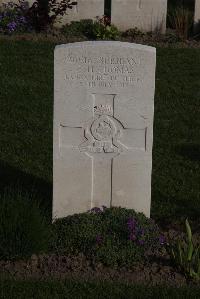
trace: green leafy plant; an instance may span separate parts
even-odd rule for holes
[[[95,21],[88,19],[82,20],[78,22],[79,21],[74,21],[62,27],[61,31],[65,36],[70,37],[76,36],[77,37],[85,37],[89,39],[96,40],[96,39],[105,40],[113,40],[117,39],[119,35],[119,31],[118,30],[115,26],[110,24],[110,20],[108,17],[104,16],[100,18],[98,16]]]
[[[123,36],[126,37],[131,38],[129,39],[133,40],[138,37],[143,37],[145,34],[136,27],[132,28],[131,28],[127,30],[123,33]]]
[[[101,18],[97,17],[97,19],[94,23],[94,28],[93,32],[94,32],[95,39],[106,40],[110,40],[108,39],[115,40],[119,36],[119,32],[118,29],[114,25],[110,24],[110,20],[108,17],[104,16]]]
[[[149,254],[153,254],[162,248],[164,243],[164,239],[154,221],[145,217],[143,214],[134,212],[136,211],[122,208],[108,208],[110,209],[105,208],[93,208],[90,212],[77,215],[69,216],[63,219],[56,220],[53,226],[53,232],[54,240],[52,246],[52,251],[61,254],[76,254],[83,253],[87,258],[104,264],[108,266],[121,266],[130,267],[134,264],[145,259],[148,259]]]
[[[118,38],[119,34],[119,32],[116,26],[115,26],[110,23],[110,19],[106,16],[101,17],[103,18],[97,17],[97,19],[94,23],[94,27],[93,31],[95,38],[95,39],[106,40],[114,40]]]
[[[175,33],[177,32],[172,32],[174,31],[170,32],[169,32],[165,34],[165,40],[166,42],[171,44],[180,42],[183,40],[179,37],[180,36]]]
[[[91,19],[86,19],[78,21],[73,21],[69,24],[64,25],[61,29],[62,34],[63,34],[67,37],[83,37],[92,38],[93,36],[93,20]]]
[[[0,198],[0,259],[15,259],[19,258],[30,257],[34,253],[36,254],[44,251],[48,249],[51,231],[50,232],[50,227],[42,213],[40,208],[33,194],[25,194],[18,190],[6,190],[5,192],[1,193]]]
[[[184,241],[178,240],[173,244],[168,244],[167,247],[168,253],[169,253],[172,260],[179,269],[189,278],[200,279],[200,248],[198,245],[195,249],[191,228],[187,219],[186,219],[185,223],[187,236]]]

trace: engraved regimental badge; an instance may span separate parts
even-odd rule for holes
[[[118,141],[121,136],[123,131],[123,127],[121,123],[114,117],[113,104],[115,95],[105,95],[106,99],[100,96],[100,99],[103,99],[102,103],[98,103],[99,101],[95,97],[93,108],[93,119],[88,122],[84,130],[84,134],[86,141],[79,146],[80,151],[88,153],[88,154],[101,153],[107,154],[110,153],[118,154],[123,151],[123,145]]]

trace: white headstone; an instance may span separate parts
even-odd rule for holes
[[[73,6],[73,8],[72,9],[68,9],[66,14],[61,18],[61,23],[57,22],[57,26],[60,25],[66,24],[67,23],[71,23],[71,21],[79,21],[83,19],[91,19],[95,20],[97,16],[102,17],[104,14],[104,0],[76,0],[77,4],[78,5]]]
[[[194,22],[194,32],[196,33],[200,32],[200,0],[195,0],[195,7]]]
[[[119,42],[100,42],[88,42],[69,44],[57,46],[55,50],[55,91],[54,114],[54,173],[53,218],[62,217],[76,213],[84,212],[94,207],[107,206],[119,206],[134,209],[150,216],[153,126],[156,53],[155,48],[146,46]]]
[[[167,4],[167,0],[112,0],[111,20],[117,27],[123,31],[127,30],[127,29],[136,27],[142,31],[154,31],[158,30],[165,34],[166,28]]]

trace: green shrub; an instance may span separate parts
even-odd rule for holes
[[[131,38],[133,40],[137,37],[143,37],[145,34],[136,27],[132,28],[131,28],[127,30],[123,33],[123,36],[126,37]]]
[[[23,194],[19,190],[15,193],[8,190],[1,194],[0,195],[0,259],[12,259],[28,257],[34,253],[38,253],[44,251],[48,248],[48,243],[50,235],[50,231],[49,226],[46,222],[44,217],[41,212],[38,204],[35,200],[33,195]]]
[[[89,19],[83,19],[85,20],[77,21],[73,21],[69,24],[64,25],[61,29],[61,31],[65,36],[70,37],[92,37],[93,35],[93,20]]]
[[[119,31],[118,30],[114,25],[110,25],[108,18],[104,17],[102,18],[97,18],[97,20],[93,21],[94,20],[87,19],[79,21],[73,21],[69,24],[64,25],[61,29],[61,32],[67,37],[86,37],[87,39],[94,40],[98,39],[102,40],[106,40],[109,39],[113,40],[117,39],[119,35]]]
[[[52,250],[59,254],[74,254],[83,253],[90,259],[97,261],[109,266],[124,266],[128,267],[148,257],[148,254],[154,254],[156,251],[161,249],[164,242],[163,238],[160,234],[157,225],[154,224],[153,220],[146,218],[143,214],[139,213],[138,214],[133,210],[129,210],[122,208],[103,209],[103,211],[95,207],[90,213],[85,213],[77,215],[69,216],[60,220],[56,220],[53,226],[54,241]]]
[[[180,38],[180,36],[175,32],[169,32],[165,34],[165,40],[167,43],[171,43],[171,44],[175,43],[182,42],[182,38]]]
[[[95,38],[95,39],[106,40],[115,40],[119,37],[119,33],[118,28],[111,24],[111,22],[109,18],[105,16],[101,17],[103,18],[97,17],[97,19],[93,25],[93,34]]]

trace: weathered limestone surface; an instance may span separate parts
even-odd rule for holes
[[[54,167],[53,218],[62,217],[76,213],[85,212],[93,207],[108,206],[118,206],[131,208],[144,213],[150,216],[153,126],[155,76],[156,54],[155,48],[140,45],[118,42],[88,42],[69,44],[57,46],[55,50],[55,83],[54,122]]]
[[[153,31],[158,30],[165,34],[166,28],[167,4],[167,0],[112,0],[112,9],[111,15],[112,23],[116,25],[119,29],[123,30],[127,30],[127,29],[136,27],[140,30],[145,31]]]
[[[100,17],[104,15],[104,0],[76,0],[78,4],[71,9],[68,9],[67,13],[61,18],[61,23],[57,22],[57,26],[72,22],[73,21],[79,21],[83,19],[96,19],[97,16],[101,16]]]
[[[195,0],[195,7],[194,22],[194,31],[196,32],[200,32],[200,0]]]

